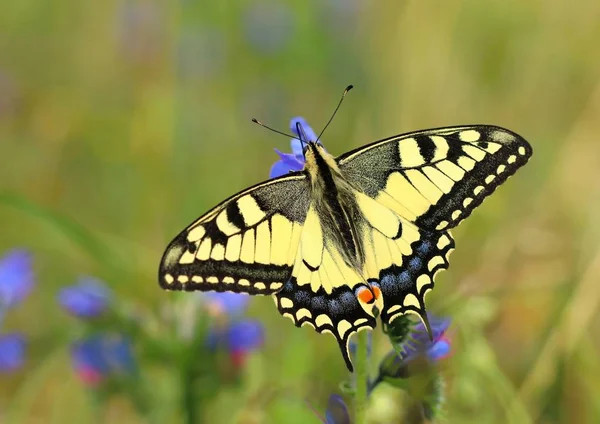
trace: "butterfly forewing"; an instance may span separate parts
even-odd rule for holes
[[[225,201],[198,219],[172,241],[163,256],[159,272],[159,280],[162,287],[169,290],[207,290],[241,292],[255,294],[271,294],[277,292],[290,277],[298,246],[298,242],[309,204],[309,193],[306,178],[299,173],[269,181],[246,190]]]
[[[532,153],[531,147],[522,137],[508,130],[495,126],[475,125],[424,130],[394,137],[374,143],[343,155],[337,159],[343,174],[355,187],[389,207],[421,228],[432,231],[453,228],[465,218],[492,192],[529,159]]]

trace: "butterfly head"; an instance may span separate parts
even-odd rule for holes
[[[304,118],[300,117],[292,118],[290,125],[292,130],[297,137],[297,139],[300,143],[305,160],[306,160],[306,154],[309,149],[310,145],[320,146],[322,148],[324,147],[314,131],[308,124]]]

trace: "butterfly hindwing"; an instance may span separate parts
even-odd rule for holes
[[[339,249],[332,240],[325,236],[319,216],[311,205],[308,212],[300,239],[291,277],[274,297],[279,311],[282,315],[291,319],[297,327],[308,325],[320,333],[331,333],[337,341],[348,368],[352,370],[348,344],[351,334],[366,328],[374,328],[376,324],[375,317],[369,312],[369,308],[363,309],[356,296],[356,289],[364,283],[364,278],[345,262]]]
[[[433,232],[422,229],[382,204],[363,193],[356,191],[355,196],[365,219],[362,238],[365,254],[364,273],[369,281],[376,281],[382,294],[383,302],[380,315],[384,323],[388,324],[401,314],[414,313],[426,320],[424,296],[434,285],[434,276],[439,271],[448,268],[448,258],[454,246],[454,242],[449,232]]]
[[[412,243],[410,254],[403,257],[403,266],[394,265],[380,270],[379,277],[379,284],[384,300],[384,307],[381,313],[381,319],[385,324],[389,324],[398,317],[407,313],[413,313],[419,316],[423,321],[427,320],[425,305],[425,294],[434,288],[434,277],[439,271],[447,269],[449,265],[448,259],[454,247],[454,241],[449,232],[431,233],[422,232],[420,239]]]
[[[169,290],[207,290],[241,292],[253,294],[271,294],[277,292],[290,277],[299,239],[310,202],[307,181],[302,174],[291,174],[255,186],[231,197],[198,219],[173,240],[163,255],[159,271],[159,280],[162,287]]]
[[[532,153],[530,145],[517,134],[500,127],[481,125],[424,130],[394,137],[371,144],[340,156],[337,160],[344,177],[358,189],[379,201],[423,229],[433,231],[453,228],[466,217],[494,190],[528,160]]]

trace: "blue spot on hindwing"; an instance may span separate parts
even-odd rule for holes
[[[429,254],[432,248],[432,244],[430,241],[424,240],[424,242],[423,240],[417,249],[416,249],[418,254],[422,256]]]
[[[419,257],[415,257],[411,259],[408,266],[412,271],[416,271],[420,269],[422,266],[422,261]]]

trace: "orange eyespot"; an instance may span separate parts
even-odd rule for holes
[[[381,290],[378,286],[374,285],[371,286],[371,292],[372,290],[375,299],[379,299],[381,296]]]
[[[371,303],[375,299],[372,292],[366,287],[362,287],[358,289],[357,296],[360,301],[367,304]]]

